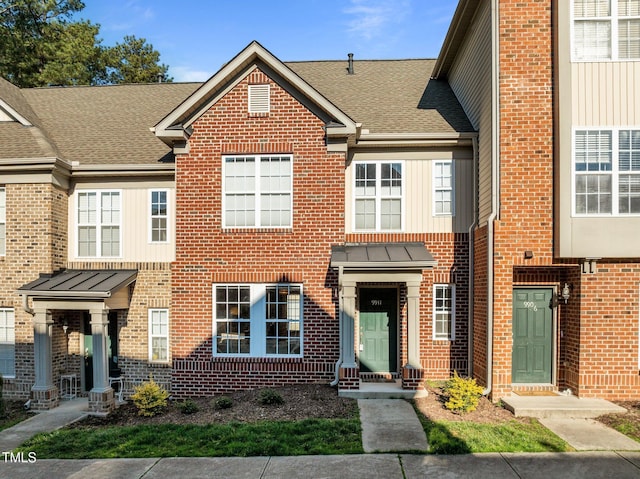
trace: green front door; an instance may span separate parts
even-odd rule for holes
[[[397,297],[397,288],[360,288],[359,315],[360,332],[359,339],[359,358],[361,372],[397,372],[397,312],[398,308]]]
[[[551,303],[553,289],[515,289],[513,293],[513,342],[512,365],[512,383],[551,383],[552,377],[552,310]]]

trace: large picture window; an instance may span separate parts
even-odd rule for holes
[[[574,140],[574,159],[573,163],[574,179],[574,214],[579,215],[625,215],[640,214],[640,130],[617,129],[607,130],[597,130],[585,129],[575,131]]]
[[[4,377],[15,377],[15,321],[14,310],[7,308],[0,308],[0,374]]]
[[[77,196],[77,249],[79,257],[120,257],[121,234],[121,216],[120,191],[78,191]]]
[[[214,341],[213,352],[215,356],[250,356],[255,357],[278,356],[302,356],[302,341],[303,303],[302,286],[294,284],[252,284],[250,285],[214,285],[213,292],[215,301],[214,310]]]
[[[372,163],[358,162],[354,164],[355,172],[354,197],[354,229],[360,231],[400,231],[403,227],[403,164],[399,162],[382,162]]]
[[[448,284],[434,284],[433,307],[433,340],[455,340],[455,286]]]
[[[283,155],[256,155],[254,156],[229,156],[223,158],[223,173],[224,179],[223,192],[223,227],[292,227],[292,156]]]
[[[575,60],[615,60],[640,59],[640,0],[573,0],[573,54]]]

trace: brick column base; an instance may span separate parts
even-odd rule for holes
[[[31,409],[38,411],[39,410],[48,410],[57,407],[59,404],[59,392],[57,386],[51,386],[50,388],[44,389],[32,389],[30,393]]]
[[[402,368],[402,388],[409,390],[419,390],[424,389],[424,370],[421,368],[414,368],[410,366],[406,366]]]
[[[100,416],[107,415],[115,409],[115,405],[114,392],[112,388],[109,388],[104,391],[89,391],[89,411],[91,415],[96,415]]]
[[[345,368],[341,367],[339,371],[339,390],[358,390],[360,381],[360,372],[358,367],[352,368]]]

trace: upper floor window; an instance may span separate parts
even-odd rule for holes
[[[215,304],[214,309],[214,355],[263,357],[268,356],[300,356],[302,352],[302,324],[303,320],[302,307],[303,302],[302,285],[296,284],[260,284],[234,285],[215,285],[213,291]]]
[[[402,171],[404,165],[400,162],[378,162],[374,163],[358,162],[355,165],[354,206],[354,224],[356,230],[369,230],[373,231],[402,230],[403,226],[403,196],[404,192]]]
[[[6,187],[0,187],[0,257],[6,254]]]
[[[640,59],[640,0],[573,0],[573,52],[575,60],[607,60]]]
[[[433,339],[455,340],[455,286],[448,284],[434,284],[433,321]]]
[[[454,168],[452,159],[442,161],[434,161],[434,168],[433,180],[434,190],[434,203],[433,207],[434,215],[454,215]]]
[[[14,310],[9,308],[0,308],[0,375],[6,377],[11,376],[11,377],[15,376],[15,323]]]
[[[578,215],[621,215],[640,214],[640,130],[617,129],[607,130],[585,130],[575,130],[574,149],[574,212]]]
[[[77,196],[77,249],[79,257],[120,257],[121,233],[121,195],[119,191],[101,191],[78,191]]]
[[[168,241],[168,190],[152,190],[150,193],[150,241],[153,243],[163,243]]]
[[[229,156],[223,158],[223,227],[292,227],[292,157],[288,155],[253,155],[251,156]]]

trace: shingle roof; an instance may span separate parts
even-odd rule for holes
[[[174,83],[84,87],[63,87],[20,89],[1,79],[0,97],[32,122],[41,132],[14,123],[0,122],[0,158],[50,156],[54,151],[66,161],[76,161],[83,165],[116,164],[153,164],[172,160],[171,150],[149,130],[192,94],[202,83]],[[429,79],[435,60],[362,60],[354,62],[355,73],[348,76],[345,61],[289,62],[285,64],[342,111],[372,133],[445,133],[474,131],[447,83]]]

